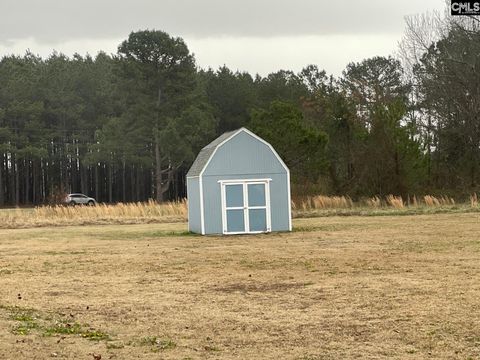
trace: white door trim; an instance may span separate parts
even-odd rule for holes
[[[271,179],[244,179],[242,180],[222,180],[218,181],[221,187],[221,197],[222,219],[222,232],[226,235],[266,233],[271,232],[271,217],[270,194],[270,185]],[[244,209],[244,221],[245,231],[241,232],[228,232],[227,227],[227,210],[241,210]],[[239,207],[226,207],[226,185],[243,185],[243,206]],[[248,201],[248,184],[261,184],[265,185],[265,206],[249,206]],[[256,209],[266,209],[266,231],[250,231],[249,216],[249,209],[255,210]]]

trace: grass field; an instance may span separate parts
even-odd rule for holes
[[[302,360],[358,358],[437,359],[476,359],[480,357],[480,281],[480,214],[469,213],[407,216],[359,217],[331,217],[294,220],[295,232],[254,236],[212,237],[193,236],[186,233],[185,223],[10,229],[0,230],[0,359],[44,359],[48,358],[101,359],[294,359]]]

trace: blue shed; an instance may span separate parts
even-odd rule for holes
[[[222,135],[201,150],[187,174],[188,218],[190,231],[202,234],[245,234],[262,233],[274,231],[291,231],[292,227],[291,221],[290,176],[289,170],[285,164],[270,144],[244,127]]]

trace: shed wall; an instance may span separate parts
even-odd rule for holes
[[[200,192],[199,179],[197,176],[192,178],[187,178],[187,186],[188,208],[188,221],[189,231],[201,233],[201,217],[200,196]]]

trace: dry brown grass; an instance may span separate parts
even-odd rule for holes
[[[424,195],[421,199],[424,201],[419,201],[415,195],[405,198],[391,194],[384,197],[375,196],[355,202],[348,196],[309,196],[298,199],[293,202],[293,206],[294,210],[304,211],[320,209],[334,209],[357,208],[363,207],[376,209],[384,207],[389,207],[397,209],[403,209],[407,207],[447,207],[457,205],[455,200],[451,197],[444,195],[439,196],[429,195]],[[472,194],[470,198],[469,206],[473,208],[478,206],[477,194]]]
[[[476,207],[474,208],[478,207],[478,198],[476,193],[475,193],[470,196],[470,201],[471,207]]]
[[[436,206],[455,205],[455,200],[452,198],[445,196],[436,197],[431,195],[425,195],[424,197],[424,201],[426,206]]]
[[[365,202],[368,207],[375,208],[379,208],[382,206],[382,202],[380,198],[381,197],[375,196],[365,200]]]
[[[113,205],[105,204],[100,204],[96,206],[48,206],[38,207],[34,209],[33,216],[40,218],[70,218],[74,217],[79,218],[93,219],[98,218],[114,218],[119,217],[134,218],[180,216],[185,217],[187,212],[187,205],[186,200],[175,202],[168,202],[159,204],[153,201],[133,203],[121,203]]]
[[[401,209],[405,207],[404,201],[403,200],[401,196],[388,195],[386,198],[386,203],[390,206],[397,209]]]
[[[160,222],[185,221],[187,218],[187,204],[186,200],[175,202],[169,202],[158,204],[153,201],[142,203],[121,203],[112,205],[104,204],[100,204],[96,206],[64,206],[60,205],[50,206],[42,206],[31,209],[16,209],[0,211],[0,228],[15,228],[43,226],[81,225],[104,224],[113,224],[117,223],[126,224]]]
[[[296,209],[306,211],[314,209],[321,209],[344,208],[349,208],[353,207],[353,202],[351,198],[347,196],[328,196],[319,195],[315,196],[311,196],[300,199],[292,203],[292,207],[295,211]]]
[[[480,289],[478,283],[480,244],[480,223],[478,214],[448,214],[431,216],[322,218],[295,220],[296,232],[255,236],[209,237],[185,236],[186,223],[168,224],[1,230],[0,285],[0,359],[93,359],[92,354],[101,355],[103,359],[351,359],[458,359],[479,358],[480,323],[476,314],[480,304]],[[111,340],[90,341],[91,337],[106,338]],[[25,328],[29,335],[20,335]]]

